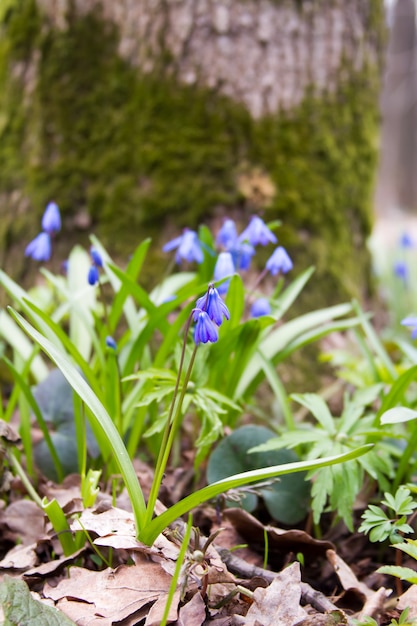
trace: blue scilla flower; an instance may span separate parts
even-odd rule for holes
[[[117,351],[117,344],[113,337],[109,336],[107,336],[105,340],[106,346],[111,349],[115,351]]]
[[[218,257],[214,270],[214,279],[216,282],[234,274],[235,268],[231,252],[221,252]],[[220,284],[217,289],[220,294],[223,294],[227,292],[230,280],[228,280]]]
[[[261,245],[266,245],[269,243],[277,243],[277,239],[273,232],[269,229],[263,220],[257,216],[252,216],[249,224],[239,237],[239,241],[248,241],[252,246]]]
[[[61,227],[61,220],[60,213],[58,205],[54,202],[49,202],[46,208],[42,218],[42,230],[50,235],[60,231]]]
[[[90,249],[90,253],[92,260],[93,263],[96,267],[101,268],[103,267],[103,260],[101,255],[96,248],[92,247]]]
[[[197,321],[200,310],[202,310],[206,312],[211,320],[218,326],[222,325],[223,319],[230,320],[230,314],[228,308],[222,299],[217,289],[213,285],[209,285],[208,292],[196,301],[196,309],[194,315],[194,321]]]
[[[405,326],[410,327],[411,331],[411,337],[413,340],[417,338],[417,317],[413,316],[409,316],[401,321],[401,324]]]
[[[405,283],[407,283],[409,276],[409,268],[406,262],[404,261],[398,261],[394,263],[394,274],[399,278]]]
[[[271,256],[268,260],[265,267],[273,276],[281,272],[285,274],[293,268],[293,263],[285,249],[282,246],[278,246],[275,250]]]
[[[410,234],[406,232],[405,232],[401,235],[400,240],[400,247],[405,249],[406,248],[413,248],[414,246],[414,241]]]
[[[90,268],[87,277],[88,283],[93,286],[97,284],[99,281],[99,272],[98,268],[94,263]]]
[[[247,242],[240,242],[237,248],[232,251],[233,258],[236,265],[240,270],[247,270],[250,268],[251,260],[256,251],[253,245]]]
[[[218,233],[216,239],[216,244],[223,246],[226,250],[230,250],[234,248],[237,242],[238,237],[237,230],[235,222],[231,219],[226,219],[223,224]]]
[[[189,229],[185,229],[182,235],[172,240],[163,246],[163,251],[166,252],[176,249],[176,262],[179,263],[183,260],[190,262],[196,261],[198,263],[202,263],[204,256],[201,247],[201,245],[196,232]]]
[[[30,257],[37,261],[47,261],[50,259],[52,250],[51,243],[51,239],[50,235],[46,232],[41,232],[26,246],[25,251],[25,256]]]
[[[210,318],[207,312],[202,310],[199,310],[194,313],[197,313],[196,320],[196,324],[194,332],[194,340],[197,345],[200,343],[215,342],[218,340],[218,331],[217,327],[214,323]]]
[[[271,314],[271,308],[269,300],[263,297],[254,301],[251,307],[251,312],[250,310],[251,317],[255,318]]]

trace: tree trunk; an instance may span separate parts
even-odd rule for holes
[[[415,213],[417,206],[417,48],[416,5],[414,0],[397,0],[394,11],[391,36],[387,56],[387,67],[385,83],[382,96],[382,112],[383,116],[381,160],[376,196],[376,206],[380,215],[387,218],[392,217],[399,218],[398,209]]]
[[[160,232],[161,220],[194,227],[203,220],[229,214],[243,221],[255,210],[266,218],[283,220],[279,241],[289,248],[299,270],[315,262],[321,287],[310,290],[311,302],[330,303],[348,295],[362,295],[369,287],[368,260],[365,244],[371,225],[371,201],[375,166],[379,82],[384,36],[382,0],[156,0],[10,0],[10,7],[0,16],[5,44],[0,50],[0,59],[9,70],[0,80],[5,95],[0,102],[3,137],[0,154],[8,162],[0,177],[4,221],[2,239],[8,242],[34,234],[45,203],[53,197],[63,210],[65,227],[95,229],[112,250],[127,256],[145,229]],[[12,258],[15,271],[18,257],[10,254],[1,261],[7,266]],[[9,218],[12,210],[23,215],[21,222]],[[28,220],[31,207],[36,215]]]

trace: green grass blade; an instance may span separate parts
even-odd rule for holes
[[[203,503],[216,497],[229,490],[252,483],[282,475],[296,472],[312,470],[347,461],[354,459],[369,451],[373,448],[373,444],[367,444],[347,453],[311,461],[303,461],[254,470],[232,476],[213,483],[193,493],[171,507],[159,516],[153,519],[147,527],[142,529],[139,539],[150,546],[158,535],[167,527],[178,518]]]

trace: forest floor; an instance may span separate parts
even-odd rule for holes
[[[392,562],[395,551],[384,545],[370,543],[365,535],[349,531],[342,523],[332,524],[319,540],[313,536],[309,518],[296,528],[277,528],[262,509],[251,515],[240,508],[221,509],[216,502],[199,507],[193,514],[193,533],[184,559],[178,586],[173,596],[167,622],[178,626],[227,625],[270,626],[358,624],[396,624],[403,608],[410,607],[409,618],[417,615],[417,585],[404,589],[396,578],[377,573],[378,566]],[[79,475],[70,475],[59,486],[41,478],[37,487],[39,496],[57,500],[71,521],[71,530],[85,530],[86,540],[75,554],[65,555],[56,533],[45,521],[45,515],[38,505],[27,498],[23,484],[5,471],[3,478],[3,492],[8,491],[0,512],[0,604],[3,608],[5,625],[51,626],[73,624],[84,626],[157,626],[161,624],[186,524],[182,521],[159,536],[151,548],[135,539],[134,521],[127,493],[123,490],[112,507],[112,494],[102,487],[93,508],[83,510]],[[158,504],[158,513],[193,489],[192,453],[186,453],[183,467],[167,472]],[[137,460],[136,470],[145,492],[151,483],[152,469]],[[358,504],[356,528],[362,511]]]

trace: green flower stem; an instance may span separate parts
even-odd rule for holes
[[[192,527],[192,515],[189,514],[184,536],[178,556],[175,569],[170,586],[166,603],[160,626],[166,626],[169,613],[177,586],[183,564],[190,539]]]
[[[28,494],[35,503],[42,509],[44,508],[42,500],[32,485],[22,466],[13,453],[9,453],[11,454],[7,454],[7,459],[14,469],[17,474],[21,480]]]
[[[180,365],[178,372],[176,385],[170,409],[161,444],[147,507],[144,526],[145,529],[147,525],[152,520],[154,508],[172,447],[175,436],[178,429],[182,405],[187,389],[195,359],[198,345],[195,345],[184,380],[178,402],[176,403],[178,392],[181,373],[183,366],[187,336],[192,317],[190,317],[186,330]],[[176,408],[174,417],[172,420],[175,404]]]

